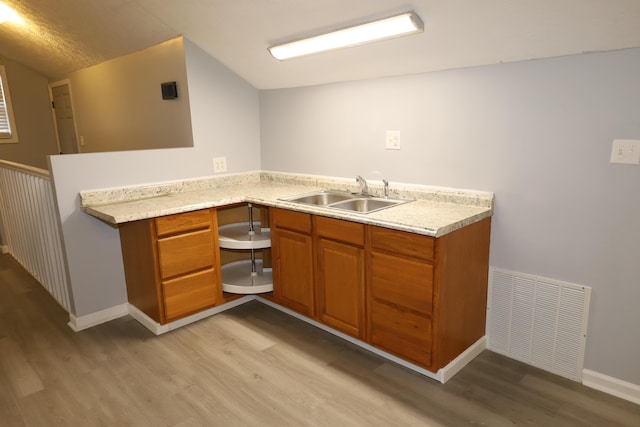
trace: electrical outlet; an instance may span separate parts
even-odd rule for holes
[[[611,157],[610,162],[613,163],[640,165],[640,140],[635,140],[621,139],[613,141]]]
[[[215,173],[219,173],[226,172],[227,170],[227,164],[226,157],[215,157],[217,158],[213,158],[213,172]]]
[[[386,134],[386,143],[385,148],[388,150],[400,150],[400,131],[387,131]]]

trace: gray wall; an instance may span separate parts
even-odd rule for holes
[[[260,93],[262,169],[350,177],[360,174],[369,178],[411,183],[494,191],[496,198],[491,247],[491,265],[498,267],[593,287],[585,368],[640,385],[640,341],[638,333],[640,322],[640,227],[639,166],[609,164],[612,139],[640,137],[640,49],[633,49],[373,80],[302,88],[265,91]],[[401,151],[384,150],[385,130],[401,130]]]
[[[66,77],[70,82],[78,138],[84,137],[85,145],[79,147],[79,152],[96,152],[183,147],[193,146],[189,104],[189,94],[184,57],[183,39],[179,37],[141,51],[77,71]],[[171,100],[163,100],[161,94],[161,82],[177,81],[178,98]]]
[[[6,160],[31,166],[47,169],[47,155],[58,153],[55,131],[49,98],[47,78],[14,61],[0,57],[0,64],[5,66],[19,139],[18,143],[0,144],[0,159]]]
[[[79,192],[83,190],[141,184],[200,177],[212,175],[212,158],[222,155],[228,156],[229,172],[239,172],[259,169],[260,156],[259,137],[259,97],[257,91],[189,41],[185,40],[185,59],[190,95],[190,108],[194,113],[191,121],[195,147],[157,150],[146,150],[54,156],[50,158],[52,175],[54,180],[75,305],[75,315],[80,317],[127,302],[118,230],[80,211]]]

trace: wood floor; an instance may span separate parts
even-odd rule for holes
[[[75,334],[66,324],[69,317],[9,255],[0,255],[0,426],[26,426],[400,426],[640,426],[640,407],[487,351],[445,385],[408,371],[256,301],[161,336],[154,336],[129,316]]]

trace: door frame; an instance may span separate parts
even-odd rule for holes
[[[72,89],[70,79],[65,79],[57,81],[48,83],[48,87],[51,109],[52,117],[54,126],[56,139],[59,154],[62,151],[58,128],[57,124],[55,108],[53,106],[53,97],[52,88],[64,85],[68,85],[69,91],[70,101],[71,107],[73,114],[73,119],[74,131],[76,139],[76,147],[77,153],[81,153],[80,147],[84,144],[80,144],[77,128],[76,110],[74,106]]]

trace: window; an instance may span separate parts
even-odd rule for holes
[[[17,131],[13,114],[10,95],[4,66],[0,65],[0,143],[17,143],[18,141]]]

